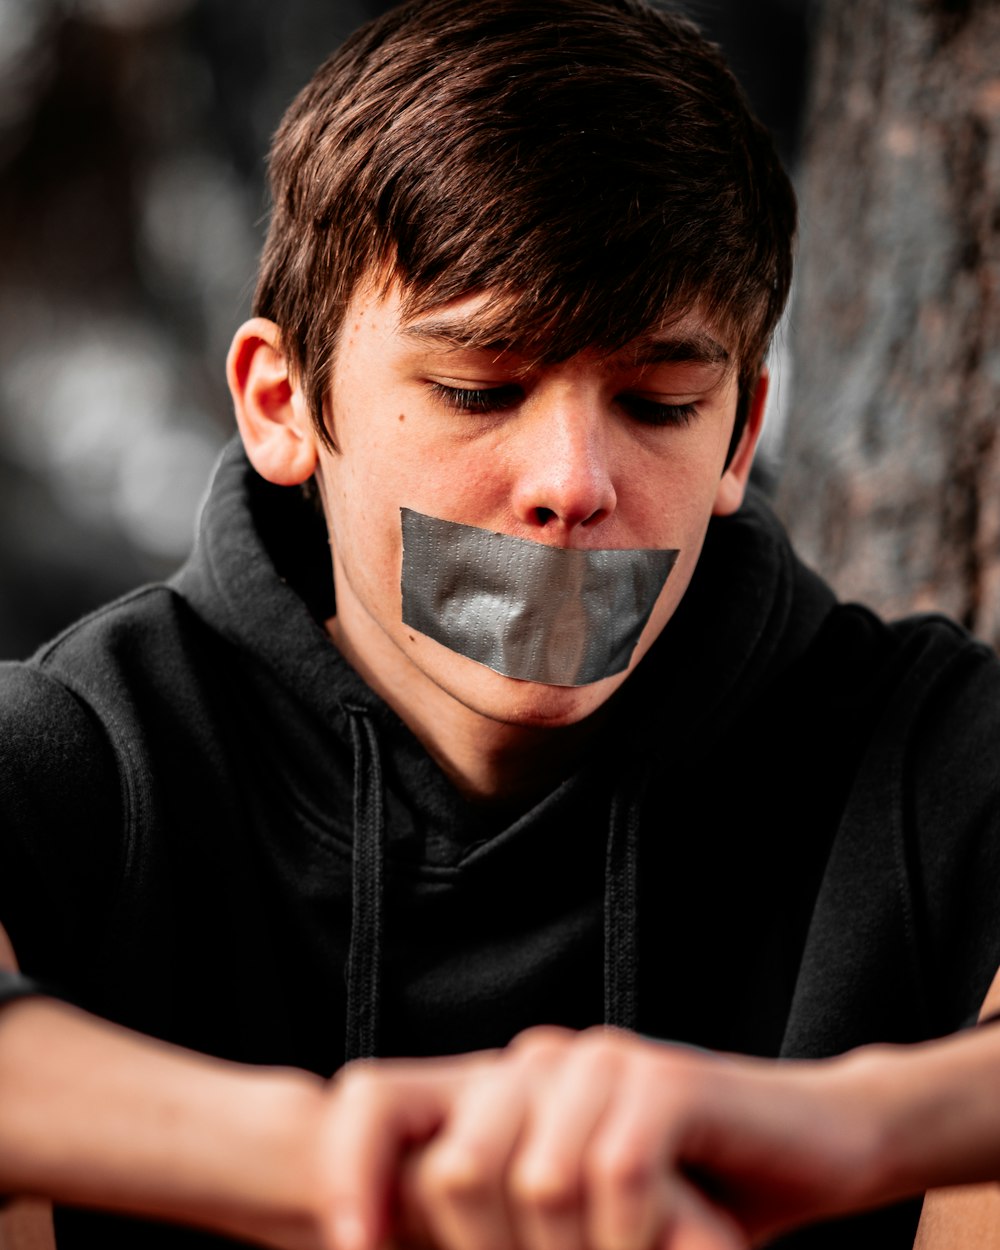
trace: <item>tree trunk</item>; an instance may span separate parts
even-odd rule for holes
[[[815,74],[803,173],[799,284],[793,316],[791,409],[778,505],[802,554],[847,598],[861,599],[888,615],[927,609],[943,610],[995,645],[1000,645],[1000,23],[1000,5],[994,0],[827,0],[817,36]]]

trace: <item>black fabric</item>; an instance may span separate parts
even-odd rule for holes
[[[51,995],[52,991],[27,977],[12,971],[0,969],[0,1007],[16,1000],[44,995]]]
[[[902,1042],[949,1032],[973,1021],[1000,959],[1000,663],[953,624],[931,617],[885,625],[861,607],[836,604],[829,590],[796,560],[778,524],[757,498],[732,519],[713,521],[695,578],[672,622],[619,694],[577,771],[521,812],[465,802],[403,724],[336,652],[321,624],[333,610],[329,552],[321,520],[297,493],[263,484],[235,448],[224,458],[204,512],[195,556],[170,584],[149,587],[81,622],[25,664],[0,665],[0,913],[26,973],[105,1017],[210,1054],[331,1074],[345,1059],[349,966],[363,1017],[349,1025],[361,1048],[377,1039],[378,1054],[439,1054],[500,1045],[533,1023],[586,1027],[604,1018],[606,931],[636,956],[615,990],[643,1034],[761,1055],[822,1056],[875,1040]],[[199,1244],[207,1239],[84,1213],[58,1213],[59,1247]],[[846,1244],[892,1250],[910,1243],[913,1208],[857,1222]],[[381,883],[352,882],[352,862],[371,864],[370,851],[381,842]],[[801,1246],[830,1245],[831,1230],[801,1235]],[[607,840],[614,795],[618,837]]]

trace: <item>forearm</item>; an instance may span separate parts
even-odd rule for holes
[[[878,1109],[880,1166],[875,1170],[876,1181],[888,1198],[931,1188],[1000,1179],[1000,1026],[990,1026],[943,1040],[906,1047],[878,1047],[858,1052],[847,1061],[855,1065],[861,1085]]]
[[[320,1244],[315,1230],[314,1147],[323,1095],[319,1079],[292,1070],[260,1069],[214,1060],[132,1034],[50,1000],[32,999],[13,1003],[0,1012],[0,1192],[38,1195],[69,1204],[92,1206],[195,1224],[268,1244],[307,1247]]]

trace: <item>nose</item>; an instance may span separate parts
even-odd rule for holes
[[[521,462],[512,500],[517,518],[532,529],[545,529],[555,537],[576,529],[594,527],[613,514],[617,501],[609,457],[607,422],[599,409],[582,402],[564,401],[547,405],[535,414],[534,426],[520,451]]]

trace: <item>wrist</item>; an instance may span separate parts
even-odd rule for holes
[[[944,1186],[994,1180],[1000,1177],[1000,1136],[997,1132],[997,1110],[1000,1105],[1000,1065],[996,1040],[991,1030],[973,1030],[944,1039],[902,1047],[875,1047],[866,1077],[873,1096],[878,1098],[877,1120],[880,1127],[880,1182],[890,1199]]]
[[[910,1137],[912,1091],[909,1087],[905,1068],[907,1048],[879,1044],[862,1047],[829,1061],[832,1080],[831,1095],[852,1126],[850,1137],[852,1160],[845,1177],[848,1188],[844,1204],[844,1211],[867,1209],[922,1192],[924,1186],[918,1178]]]
[[[250,1070],[236,1077],[220,1125],[219,1142],[205,1153],[218,1161],[214,1169],[205,1175],[205,1210],[191,1213],[197,1221],[234,1237],[268,1245],[321,1250],[323,1239],[322,1171],[319,1145],[322,1119],[327,1102],[326,1083],[300,1070]]]
[[[977,1093],[971,1088],[964,1068],[957,1065],[954,1038],[947,1042],[866,1046],[839,1059],[852,1098],[864,1120],[868,1136],[865,1167],[858,1169],[862,1186],[861,1200],[865,1206],[878,1205],[921,1194],[930,1188],[978,1178],[964,1173],[966,1154],[976,1146]],[[987,1089],[981,1086],[980,1093],[987,1098]]]

